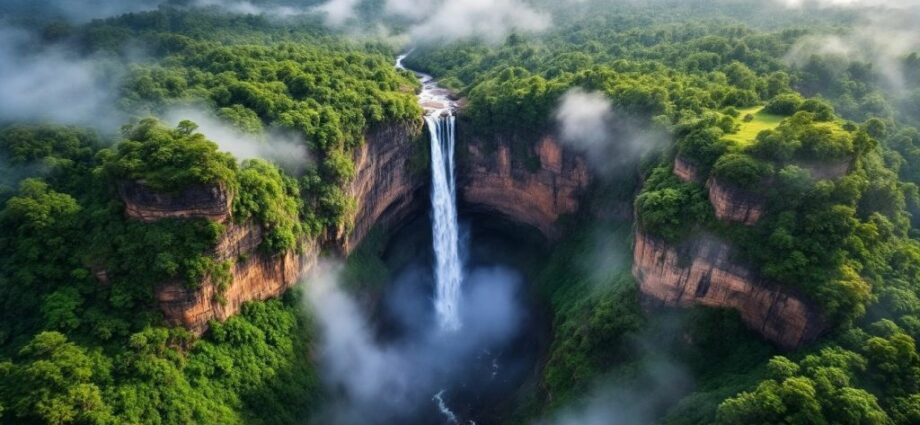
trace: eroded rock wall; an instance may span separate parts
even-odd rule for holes
[[[125,204],[125,214],[130,218],[150,222],[166,218],[205,218],[217,221],[223,221],[231,216],[232,197],[224,184],[207,185],[194,185],[174,193],[159,192],[152,189],[141,182],[124,181],[119,183],[118,188],[119,195]]]
[[[419,194],[427,182],[421,175],[412,171],[409,163],[415,154],[414,149],[424,148],[427,144],[415,142],[421,135],[420,123],[381,126],[367,135],[365,144],[356,151],[354,158],[356,166],[356,177],[349,187],[349,193],[356,201],[357,210],[353,228],[347,234],[339,235],[337,245],[346,255],[356,248],[374,225],[390,226],[397,224],[419,206],[421,201]]]
[[[261,226],[253,224],[238,225],[231,224],[215,250],[217,260],[228,260],[232,262],[230,284],[223,292],[211,279],[206,279],[197,287],[193,288],[181,281],[172,281],[159,285],[155,291],[155,296],[166,319],[171,324],[184,326],[198,335],[207,330],[208,322],[212,320],[223,321],[239,312],[243,304],[249,301],[270,299],[281,295],[298,281],[302,273],[314,265],[318,258],[318,244],[311,241],[301,241],[301,253],[293,250],[277,255],[272,255],[261,252],[258,247],[262,240]]]
[[[637,280],[643,297],[648,304],[683,307],[698,305],[737,310],[746,324],[769,340],[786,349],[793,349],[816,338],[825,328],[824,322],[816,305],[795,292],[759,279],[751,270],[732,260],[730,246],[713,238],[704,238],[686,243],[680,249],[637,231],[635,239],[633,273]]]
[[[556,222],[561,215],[573,213],[579,209],[582,195],[590,183],[591,178],[586,162],[580,156],[565,150],[553,136],[546,135],[537,139],[537,142],[526,147],[528,159],[513,159],[511,141],[506,139],[498,139],[489,143],[476,140],[458,145],[460,149],[466,148],[466,152],[457,153],[462,159],[458,183],[460,200],[464,207],[498,213],[519,222],[533,226],[551,239],[559,236]]]
[[[673,166],[673,173],[684,182],[691,182],[693,181],[698,182],[702,181],[698,167],[688,160],[683,158],[678,154],[675,158]]]
[[[139,220],[150,221],[166,217],[203,217],[227,223],[226,230],[211,253],[217,261],[232,261],[230,285],[222,290],[208,278],[195,288],[181,281],[164,282],[155,289],[155,296],[168,323],[184,326],[197,334],[203,333],[211,320],[224,320],[239,312],[245,302],[276,297],[294,285],[318,260],[321,244],[345,254],[360,243],[371,227],[378,223],[395,224],[411,212],[418,200],[417,194],[426,181],[413,175],[408,165],[418,145],[413,143],[420,133],[420,124],[404,123],[379,127],[367,135],[367,142],[355,152],[356,178],[348,189],[357,204],[355,225],[351,232],[341,232],[329,241],[301,240],[297,249],[274,255],[262,252],[259,247],[263,239],[263,228],[255,223],[236,224],[229,220],[231,200],[221,186],[194,187],[174,195],[158,194],[137,183],[124,183],[120,189],[128,216]]]
[[[752,225],[757,223],[764,213],[765,207],[765,201],[762,196],[739,189],[723,183],[713,177],[707,183],[709,191],[709,199],[714,209],[716,217],[720,220],[724,221],[741,223],[747,225]]]

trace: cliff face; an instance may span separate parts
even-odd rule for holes
[[[715,239],[705,239],[691,243],[679,250],[661,241],[637,232],[635,241],[633,273],[639,283],[641,293],[649,304],[684,307],[694,305],[734,309],[738,311],[742,319],[749,327],[783,348],[793,349],[816,338],[824,330],[825,325],[816,305],[791,291],[757,278],[751,270],[731,260],[731,247]]]
[[[673,166],[673,173],[684,182],[701,181],[700,173],[696,165],[678,155],[675,158]]]
[[[357,210],[353,229],[346,235],[338,235],[337,245],[345,255],[356,247],[374,225],[392,226],[398,223],[420,205],[421,197],[417,196],[426,183],[423,179],[413,175],[409,165],[414,147],[425,146],[415,144],[414,140],[421,135],[421,128],[408,125],[385,125],[369,133],[366,138],[366,143],[355,152],[356,177],[349,187],[349,193],[356,200]]]
[[[528,154],[536,160],[530,165],[512,158],[511,141],[499,139],[490,146],[475,140],[465,144],[459,144],[460,148],[466,147],[467,152],[458,154],[462,159],[458,183],[461,201],[468,208],[500,213],[518,222],[534,226],[549,238],[559,237],[555,223],[561,215],[577,211],[580,204],[580,197],[589,184],[591,179],[586,162],[580,157],[564,150],[553,136],[543,136],[536,144],[528,148]]]
[[[842,159],[844,160],[828,161],[801,162],[796,165],[798,165],[809,172],[813,178],[817,180],[824,179],[834,179],[842,177],[850,171],[851,163],[851,159]]]
[[[216,259],[233,261],[230,285],[222,293],[214,283],[207,279],[197,288],[190,288],[182,281],[165,282],[156,288],[155,296],[167,321],[174,325],[182,325],[198,335],[205,331],[210,320],[224,320],[238,313],[245,302],[256,300],[263,300],[279,296],[296,283],[303,272],[311,267],[317,261],[319,249],[315,242],[302,241],[302,253],[290,251],[274,256],[261,253],[257,249],[262,240],[262,226],[249,223],[244,225],[230,224],[214,252]]]
[[[710,178],[707,184],[709,191],[709,199],[714,209],[716,217],[720,220],[725,221],[742,223],[746,225],[753,225],[761,218],[764,212],[765,206],[763,198],[755,194],[739,189],[730,186],[720,182],[715,178]]]
[[[224,185],[195,185],[175,193],[165,193],[157,192],[140,182],[125,181],[118,184],[118,192],[125,205],[125,213],[129,218],[150,222],[165,218],[193,218],[200,217],[222,222],[231,215],[232,197]]]
[[[224,320],[237,313],[245,302],[277,297],[297,282],[301,275],[315,264],[319,256],[320,246],[324,242],[345,255],[360,242],[372,226],[378,223],[395,224],[412,211],[418,201],[417,193],[426,182],[412,176],[408,165],[413,155],[413,140],[420,134],[420,127],[409,124],[381,126],[367,135],[367,143],[355,152],[356,178],[347,191],[355,198],[357,206],[355,225],[350,233],[341,232],[330,241],[301,241],[299,250],[276,255],[263,254],[258,248],[263,239],[263,229],[255,223],[237,224],[229,220],[231,200],[222,186],[194,187],[174,195],[159,194],[138,183],[125,183],[119,188],[128,216],[139,220],[150,221],[166,217],[201,217],[227,222],[227,228],[211,254],[216,260],[233,262],[229,287],[221,291],[216,284],[207,279],[196,288],[189,288],[183,281],[166,282],[155,288],[155,296],[167,321],[175,325],[181,325],[200,335],[205,331],[210,320]]]

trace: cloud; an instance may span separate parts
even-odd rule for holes
[[[450,407],[466,407],[460,402],[462,391],[473,391],[478,396],[491,393],[506,394],[509,389],[506,383],[514,374],[532,372],[532,364],[518,365],[501,355],[502,348],[517,343],[526,316],[519,300],[521,277],[508,269],[497,267],[473,269],[465,281],[462,308],[463,328],[455,332],[443,332],[435,317],[431,299],[431,273],[424,267],[411,267],[396,279],[388,289],[377,317],[373,323],[358,303],[339,287],[340,265],[324,263],[317,266],[306,280],[308,307],[318,321],[320,332],[320,370],[326,383],[337,395],[316,418],[316,423],[365,424],[411,422],[415,419],[454,415],[459,422],[468,423],[465,412]]]
[[[577,87],[569,90],[561,98],[554,116],[562,143],[582,153],[596,170],[602,173],[629,171],[629,166],[634,165],[646,155],[666,145],[665,135],[660,132],[651,130],[616,112],[610,101],[602,92],[587,92]]]
[[[803,37],[796,42],[783,59],[792,66],[800,66],[808,62],[812,55],[825,55],[841,57],[849,61],[869,62],[888,90],[896,94],[905,89],[904,70],[900,60],[908,53],[920,50],[920,0],[902,3],[892,2],[886,6],[900,6],[905,9],[893,10],[876,10],[860,12],[859,19],[845,33],[831,34],[814,34]],[[852,2],[860,5],[866,2]]]
[[[430,13],[421,19],[410,31],[413,39],[430,41],[445,39],[449,40],[474,37],[481,38],[490,41],[501,41],[513,31],[528,32],[537,32],[547,29],[551,22],[550,15],[536,10],[518,0],[455,0],[443,2]],[[390,0],[399,4],[407,0]],[[392,9],[398,7],[388,6]]]
[[[339,26],[343,25],[348,21],[356,17],[356,13],[355,8],[360,4],[361,0],[331,0],[316,7],[317,10],[325,14],[325,18],[328,25],[335,26]]]
[[[536,423],[536,425],[644,425],[656,423],[656,418],[660,417],[662,410],[685,394],[690,385],[690,379],[684,370],[673,363],[659,359],[644,362],[636,380],[627,384],[599,386],[583,400]]]
[[[111,129],[117,127],[125,117],[115,109],[117,88],[113,85],[119,78],[122,68],[113,62],[91,58],[77,57],[69,53],[62,47],[53,47],[36,50],[32,35],[24,31],[7,27],[0,27],[0,116],[0,120],[35,120],[84,125],[99,129]]]
[[[312,163],[305,142],[293,133],[272,129],[265,134],[259,135],[244,133],[210,112],[202,109],[187,106],[171,109],[164,114],[164,119],[173,126],[184,120],[190,120],[199,125],[198,131],[219,145],[220,149],[231,153],[239,160],[259,158],[271,161],[288,171],[297,172]]]
[[[500,41],[513,32],[537,32],[547,29],[552,22],[549,14],[535,9],[530,5],[518,0],[386,0],[383,8],[385,16],[409,21],[408,33],[415,42],[428,42],[469,38],[477,38],[491,42]],[[326,13],[328,24],[335,26],[344,25],[357,15],[355,8],[362,2],[358,0],[330,0],[316,9]]]
[[[825,8],[874,8],[878,7],[883,8],[897,9],[913,7],[920,4],[920,0],[773,0],[790,8],[814,7]]]
[[[76,22],[85,22],[93,19],[110,17],[132,12],[137,12],[155,9],[164,0],[52,0],[46,1],[24,0],[3,0],[0,5],[0,14],[10,14],[19,16],[38,17],[53,19],[65,19]]]
[[[309,12],[309,8],[305,7],[296,7],[287,5],[266,3],[258,4],[245,0],[195,0],[191,3],[193,7],[215,7],[227,13],[249,15],[264,15],[270,17],[283,18],[299,16]],[[345,1],[357,2],[357,0],[347,0]]]

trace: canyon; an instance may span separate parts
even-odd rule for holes
[[[155,288],[155,297],[168,323],[185,327],[197,334],[205,333],[209,321],[226,319],[237,313],[245,302],[277,297],[297,282],[303,272],[315,264],[324,249],[347,257],[373,227],[394,230],[426,208],[428,177],[425,171],[414,169],[413,160],[417,155],[428,156],[421,123],[409,122],[382,126],[369,132],[364,143],[355,153],[356,177],[347,187],[357,206],[354,223],[349,229],[338,229],[317,240],[301,240],[297,249],[276,256],[260,252],[263,229],[255,223],[235,223],[231,213],[232,197],[223,186],[195,186],[175,194],[158,193],[138,182],[125,182],[118,186],[127,217],[148,222],[164,218],[186,218],[201,217],[224,223],[227,229],[212,251],[216,261],[231,261],[231,280],[228,287],[222,289],[208,278],[193,288],[180,281],[164,282]],[[540,162],[535,169],[520,161],[513,160],[510,154],[511,140],[495,140],[491,155],[480,141],[472,140],[459,144],[467,153],[459,155],[458,196],[464,209],[500,214],[512,221],[532,226],[548,238],[559,237],[555,223],[561,215],[577,212],[583,192],[591,181],[585,161],[561,147],[552,136],[543,136],[534,144],[530,154]]]
[[[384,125],[367,133],[366,142],[355,152],[356,178],[346,187],[358,206],[353,224],[349,229],[338,229],[316,240],[302,240],[297,249],[273,256],[259,251],[263,229],[254,223],[235,223],[231,216],[232,199],[221,186],[193,187],[176,194],[159,194],[138,182],[126,182],[118,186],[127,217],[148,222],[167,217],[202,217],[225,223],[228,228],[213,250],[215,260],[231,262],[231,283],[224,289],[207,279],[194,289],[179,281],[165,282],[156,287],[155,296],[168,323],[184,326],[199,335],[205,331],[210,320],[223,320],[237,313],[246,301],[275,298],[299,281],[301,274],[315,264],[323,250],[347,257],[375,225],[393,231],[427,208],[428,170],[414,168],[412,159],[428,155],[421,121]],[[815,303],[783,286],[762,280],[752,270],[733,258],[731,244],[712,238],[704,238],[675,247],[640,231],[636,232],[632,270],[646,306],[686,307],[693,305],[735,309],[748,326],[782,348],[793,349],[816,338],[826,326]],[[460,137],[457,148],[457,194],[460,211],[490,215],[533,227],[549,241],[560,239],[559,217],[579,212],[593,177],[583,157],[564,148],[551,133],[523,142],[504,137],[485,140],[467,136]],[[709,196],[719,219],[754,225],[763,213],[763,203],[709,178]],[[699,181],[698,171],[691,164],[675,160],[674,171],[681,179]]]

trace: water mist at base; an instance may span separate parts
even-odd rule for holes
[[[372,319],[362,306],[338,286],[339,266],[319,266],[306,283],[310,311],[317,320],[320,329],[319,370],[331,393],[329,401],[313,423],[358,424],[468,424],[472,421],[483,423],[478,415],[513,393],[522,380],[532,372],[538,352],[527,345],[536,338],[527,333],[532,330],[521,276],[510,268],[498,266],[471,267],[459,297],[462,307],[457,315],[465,326],[447,334],[435,319],[437,314],[432,303],[432,274],[427,261],[417,261],[405,268],[389,286]]]

